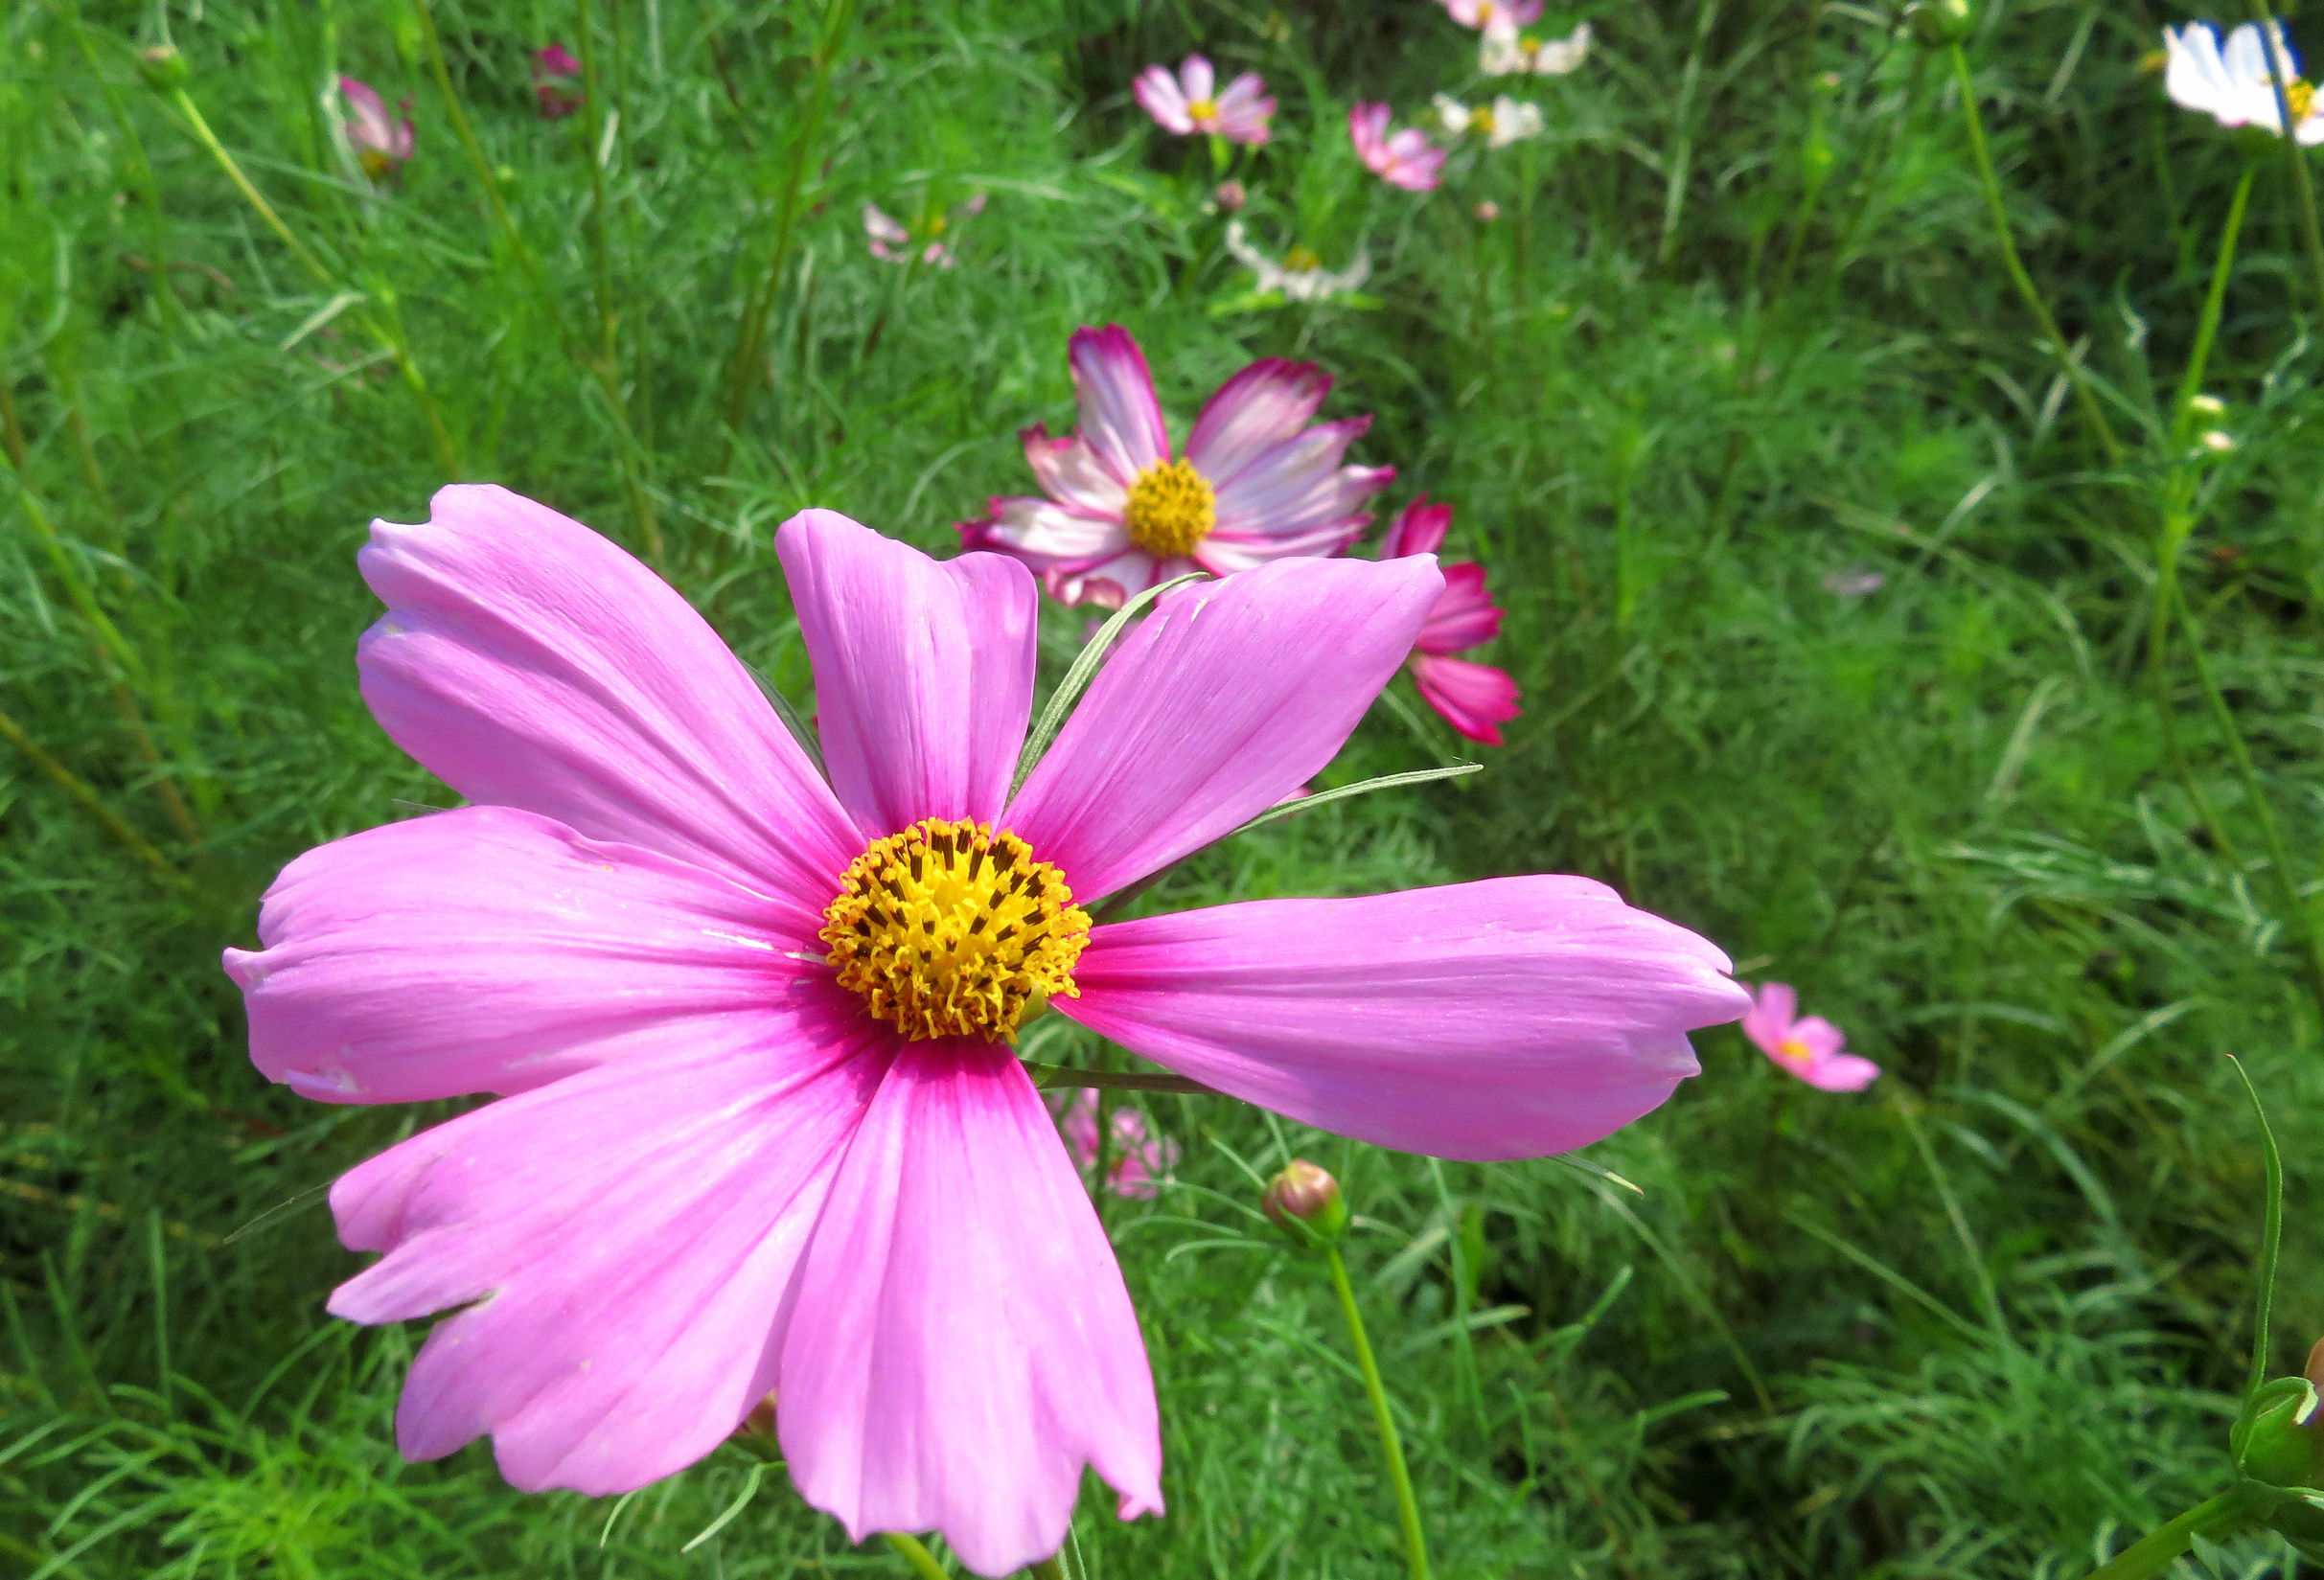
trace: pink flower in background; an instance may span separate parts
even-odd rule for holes
[[[1452,656],[1496,638],[1503,615],[1486,593],[1484,568],[1471,561],[1441,566],[1445,585],[1418,635],[1408,664],[1421,696],[1464,737],[1496,747],[1504,743],[1498,725],[1520,715],[1520,690],[1506,671]],[[1408,504],[1392,525],[1380,550],[1383,560],[1436,553],[1449,532],[1452,506],[1428,504],[1424,495]]]
[[[1833,596],[1843,598],[1859,598],[1880,589],[1885,584],[1885,574],[1859,566],[1852,566],[1827,574],[1822,580],[1823,588]]]
[[[1150,1136],[1144,1114],[1134,1109],[1120,1106],[1112,1112],[1113,1147],[1105,1188],[1125,1199],[1153,1199],[1158,1193],[1158,1183],[1176,1163],[1180,1151],[1174,1140]],[[1088,1178],[1095,1168],[1098,1160],[1098,1093],[1086,1088],[1076,1092],[1059,1112],[1059,1128],[1079,1170]]]
[[[1369,526],[1366,501],[1393,479],[1393,469],[1342,466],[1345,450],[1371,423],[1368,416],[1310,425],[1334,381],[1314,365],[1264,357],[1222,385],[1197,417],[1182,457],[1174,457],[1147,365],[1134,338],[1118,325],[1074,332],[1069,357],[1079,404],[1079,430],[1070,438],[1050,439],[1040,423],[1021,433],[1029,465],[1047,496],[994,497],[986,517],[958,524],[964,546],[1011,554],[1033,567],[1051,595],[1068,605],[1089,603],[1114,607],[1151,585],[1198,569],[1225,577],[1280,558],[1333,556]]]
[[[1523,28],[1538,20],[1543,11],[1543,0],[1442,0],[1443,8],[1453,19],[1464,26],[1476,29],[1501,28]]]
[[[781,1452],[802,1495],[850,1532],[939,1530],[970,1569],[996,1577],[1053,1553],[1065,1538],[1085,1465],[1115,1487],[1123,1517],[1161,1511],[1159,1418],[1140,1336],[1118,1268],[1054,1122],[1008,1042],[1036,1002],[1218,1090],[1376,1144],[1475,1159],[1543,1156],[1589,1143],[1658,1106],[1695,1067],[1686,1032],[1737,1018],[1749,1002],[1716,948],[1579,877],[1517,877],[1371,898],[1270,900],[1093,926],[1087,908],[1230,833],[1328,764],[1410,649],[1442,585],[1432,561],[1291,561],[1177,591],[1118,643],[1044,758],[1010,792],[1035,691],[1039,590],[1021,564],[985,554],[938,562],[826,510],[794,516],[777,536],[819,702],[820,773],[737,659],[678,593],[605,538],[497,487],[449,487],[422,526],[377,524],[359,564],[388,610],[358,646],[363,698],[385,731],[470,804],[356,834],[298,858],[265,897],[258,951],[228,950],[261,1071],[321,1102],[388,1103],[497,1095],[358,1164],[331,1192],[341,1240],[382,1255],[331,1295],[334,1315],[372,1324],[443,1314],[412,1363],[397,1416],[403,1453],[434,1459],[488,1433],[512,1483],[609,1495],[665,1477],[712,1451],[771,1393]]]
[[[1350,139],[1364,165],[1388,183],[1414,192],[1429,191],[1439,185],[1441,168],[1447,157],[1446,150],[1432,144],[1420,130],[1410,127],[1390,134],[1391,108],[1388,104],[1357,103],[1349,109]]]
[[[1879,1066],[1867,1059],[1844,1053],[1845,1038],[1838,1028],[1821,1018],[1795,1019],[1797,1000],[1795,991],[1785,983],[1762,983],[1741,1023],[1744,1034],[1777,1065],[1809,1085],[1824,1090],[1852,1092],[1869,1086],[1880,1073]]]
[[[1518,31],[1518,23],[1497,20],[1486,29],[1480,49],[1480,72],[1492,77],[1518,74],[1554,76],[1567,75],[1578,68],[1587,57],[1592,38],[1591,23],[1584,21],[1563,39],[1543,39]]]
[[[539,113],[544,118],[557,119],[575,112],[585,102],[579,85],[583,71],[582,63],[560,44],[552,43],[534,54],[532,74]]]
[[[918,235],[867,200],[863,206],[863,220],[870,252],[881,261],[902,263],[916,258],[924,265],[947,268],[955,267],[955,254],[940,238],[981,212],[987,198],[980,193],[953,207],[949,214],[935,214],[918,226]]]
[[[1187,57],[1175,77],[1163,65],[1150,65],[1137,79],[1133,91],[1138,103],[1164,129],[1181,136],[1199,132],[1215,134],[1244,145],[1264,145],[1269,139],[1268,123],[1276,107],[1276,99],[1266,96],[1263,80],[1254,72],[1238,75],[1223,92],[1215,92],[1215,72],[1209,60],[1198,54]]]
[[[414,155],[416,130],[407,116],[400,120],[391,118],[380,95],[367,84],[351,77],[341,76],[338,87],[352,113],[344,125],[346,134],[365,173],[376,181],[393,175]],[[407,96],[398,106],[400,112],[408,111],[410,101]]]

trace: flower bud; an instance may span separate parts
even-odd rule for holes
[[[2215,454],[2223,454],[2233,451],[2238,446],[2232,436],[2224,431],[2214,429],[2202,433],[2198,438],[2198,442],[2205,450]]]
[[[2189,399],[2188,405],[2191,411],[2208,417],[2218,417],[2223,415],[2226,409],[2225,402],[2220,398],[2207,394],[2198,394]]]
[[[1968,0],[1917,0],[1910,10],[1910,18],[1917,38],[1924,45],[1941,49],[1959,43],[1972,31],[1974,21]]]
[[[1326,1171],[1303,1159],[1294,1159],[1267,1184],[1261,1204],[1268,1217],[1297,1240],[1334,1244],[1346,1229],[1347,1211],[1336,1179]]]
[[[149,87],[158,93],[168,93],[182,87],[190,79],[190,69],[180,51],[174,45],[161,44],[144,50],[140,56],[140,73]]]
[[[1476,204],[1473,210],[1474,217],[1481,222],[1489,223],[1496,221],[1500,217],[1501,212],[1497,204],[1490,199],[1486,199]]]
[[[1214,192],[1214,199],[1219,211],[1231,214],[1240,211],[1248,200],[1247,191],[1240,181],[1230,179],[1219,183]]]

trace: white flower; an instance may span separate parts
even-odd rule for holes
[[[1290,301],[1317,301],[1352,291],[1369,276],[1369,254],[1360,253],[1343,271],[1325,271],[1316,254],[1304,247],[1294,247],[1279,263],[1264,255],[1249,242],[1242,222],[1235,219],[1227,229],[1226,243],[1229,251],[1256,276],[1255,289],[1263,292],[1279,290]]]
[[[1456,137],[1474,132],[1484,137],[1489,148],[1500,148],[1513,142],[1540,136],[1546,125],[1539,105],[1504,95],[1497,96],[1490,106],[1470,107],[1440,92],[1432,101],[1446,135]]]
[[[1480,71],[1488,76],[1518,74],[1555,76],[1571,73],[1586,59],[1591,41],[1591,24],[1584,21],[1563,39],[1541,39],[1530,34],[1520,34],[1513,25],[1505,25],[1497,17],[1485,30],[1480,51]]]
[[[2207,24],[2192,23],[2178,30],[2163,30],[2167,57],[2166,90],[2180,106],[2208,113],[2224,127],[2254,126],[2280,134],[2282,126],[2268,62],[2271,52],[2280,63],[2296,140],[2306,147],[2324,142],[2324,114],[2318,113],[2314,87],[2298,76],[2297,61],[2280,29],[2270,22],[2266,45],[2258,24],[2243,24],[2227,35],[2223,51],[2217,31]]]

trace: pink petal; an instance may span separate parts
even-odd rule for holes
[[[1300,434],[1320,409],[1334,381],[1316,365],[1269,356],[1251,363],[1227,381],[1206,404],[1195,423],[1186,446],[1186,456],[1205,477],[1215,482],[1232,476],[1256,458]]]
[[[1422,653],[1412,661],[1415,684],[1425,700],[1464,737],[1495,747],[1504,744],[1498,725],[1521,715],[1520,691],[1512,677],[1501,669],[1458,658]]]
[[[438,491],[426,525],[377,523],[357,564],[389,610],[358,646],[363,697],[380,724],[402,747],[468,800],[537,811],[588,836],[642,846],[724,874],[818,913],[835,894],[839,875],[863,841],[744,668],[683,599],[637,561],[587,528],[497,487],[466,484]]]
[[[1285,561],[1172,593],[1113,650],[1093,683],[1005,815],[1043,859],[1059,864],[1077,899],[1084,904],[1217,839],[1281,799],[1331,760],[1401,659],[1442,584],[1431,559],[1386,561]]]
[[[1185,98],[1189,103],[1214,99],[1215,74],[1211,63],[1203,55],[1195,54],[1186,57],[1180,68],[1179,80]]]
[[[1797,1004],[1796,991],[1787,984],[1770,981],[1758,986],[1750,1011],[1741,1018],[1741,1029],[1746,1037],[1763,1051],[1771,1055],[1777,1054],[1783,1042],[1791,1035]]]
[[[1133,543],[1119,518],[1102,517],[1044,499],[1022,497],[989,500],[993,515],[985,520],[957,524],[965,549],[1007,553],[1029,566],[1050,596],[1069,606],[1086,604],[1116,608],[1129,595],[1195,568],[1189,560],[1160,561]]]
[[[1790,1028],[1789,1037],[1804,1045],[1812,1061],[1821,1062],[1839,1054],[1845,1046],[1845,1035],[1825,1018],[1811,1016],[1797,1020]]]
[[[884,242],[893,246],[909,242],[909,238],[908,230],[868,200],[863,208],[863,224],[867,235],[874,242]]]
[[[1383,143],[1391,116],[1391,107],[1385,103],[1358,102],[1351,104],[1348,114],[1348,126],[1351,142],[1361,160],[1374,172],[1382,172],[1387,164]]]
[[[1172,74],[1163,66],[1152,65],[1142,71],[1133,83],[1133,97],[1157,123],[1177,135],[1188,135],[1194,128],[1187,107],[1187,101]]]
[[[548,819],[504,807],[468,807],[370,830],[307,852],[268,888],[258,926],[264,951],[227,950],[225,968],[246,994],[253,1061],[265,1075],[321,1102],[401,1102],[527,1089],[645,1047],[727,1041],[760,1026],[801,971],[794,952],[820,954],[819,916],[750,892],[704,870],[636,847],[593,842]]]
[[[1447,586],[1424,626],[1417,644],[1421,652],[1438,654],[1455,653],[1489,642],[1498,635],[1503,616],[1485,590],[1485,571],[1472,561],[1441,566]]]
[[[1148,467],[1170,458],[1168,439],[1147,364],[1134,338],[1117,324],[1099,329],[1079,328],[1070,339],[1070,363],[1079,403],[1079,435],[1099,462],[1125,487]]]
[[[503,1475],[526,1491],[564,1486],[596,1496],[631,1490],[679,1470],[715,1449],[774,1384],[788,1292],[834,1174],[886,1066],[885,1042],[850,1009],[856,1047],[836,1024],[804,1042],[772,1019],[761,1046],[702,1056],[681,1049],[591,1070],[467,1114],[403,1143],[342,1177],[331,1197],[347,1246],[388,1253],[333,1294],[332,1313],[361,1323],[394,1322],[465,1306],[434,1329],[410,1370],[398,1414],[398,1441],[407,1458],[433,1459],[491,1432]]]
[[[1252,146],[1264,145],[1269,138],[1268,123],[1276,107],[1276,100],[1265,95],[1263,81],[1256,73],[1245,73],[1238,76],[1218,98],[1214,126],[1217,132],[1230,140]]]
[[[832,511],[809,510],[790,518],[777,533],[777,544],[816,677],[819,733],[833,786],[868,842],[925,817],[995,819],[1007,792],[1029,716],[1035,667],[1039,592],[1026,569],[1003,555],[972,554],[941,563]]]
[[[1393,468],[1370,469],[1340,466],[1346,447],[1367,431],[1372,419],[1367,416],[1318,424],[1259,453],[1217,483],[1217,533],[1230,535],[1240,533],[1276,537],[1349,515],[1394,478]]]
[[[341,75],[338,85],[355,117],[346,125],[350,142],[356,147],[388,154],[394,146],[394,128],[382,100],[375,89],[358,80]]]
[[[1841,1054],[1814,1061],[1803,1069],[1794,1069],[1801,1079],[1815,1088],[1828,1091],[1852,1092],[1863,1089],[1878,1077],[1881,1068],[1873,1062],[1856,1056]]]
[[[840,1518],[856,1541],[874,1531],[939,1531],[972,1570],[996,1577],[1048,1556],[1063,1544],[1086,1463],[1121,1493],[1121,1516],[1161,1511],[1159,1416],[1139,1328],[1115,1258],[1047,1113],[1022,1066],[1002,1050],[965,1042],[918,1042],[905,1046],[850,1146],[801,1269],[778,1373],[778,1433],[794,1480],[808,1502]]]
[[[1317,1127],[1392,1147],[1474,1160],[1534,1156],[1585,1146],[1657,1107],[1697,1067],[1684,1034],[1738,1018],[1749,1004],[1717,949],[1690,931],[1624,904],[1611,889],[1584,878],[1544,876],[1505,879],[1362,899],[1261,901],[1099,927],[1075,972],[1080,996],[1053,1006],[1099,1034],[1195,1079]]]
[[[1118,521],[1126,508],[1127,491],[1122,481],[1112,474],[1079,436],[1050,439],[1044,425],[1037,424],[1020,433],[1026,458],[1044,493],[1062,504]]]
[[[1429,504],[1424,493],[1407,505],[1392,523],[1381,547],[1380,557],[1384,559],[1439,551],[1451,525],[1453,507],[1449,504]]]

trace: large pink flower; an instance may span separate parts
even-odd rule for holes
[[[1694,1066],[1686,1031],[1737,1017],[1746,1002],[1714,946],[1580,878],[1519,877],[1375,898],[1266,901],[1092,927],[1086,908],[1232,831],[1327,764],[1408,650],[1440,586],[1432,561],[1297,561],[1177,591],[1122,640],[1023,788],[1010,790],[1034,693],[1038,589],[1021,564],[988,554],[938,562],[824,510],[791,518],[776,539],[817,680],[822,774],[706,623],[640,563],[588,529],[496,487],[443,490],[426,525],[377,524],[360,568],[388,609],[357,651],[364,698],[390,736],[472,804],[359,833],[299,857],[266,894],[257,952],[228,951],[262,1071],[320,1101],[378,1103],[499,1095],[357,1166],[331,1192],[342,1241],[383,1255],[332,1294],[337,1316],[377,1324],[444,1313],[410,1368],[397,1420],[403,1453],[431,1459],[487,1433],[516,1485],[611,1494],[673,1474],[709,1452],[772,1393],[782,1452],[800,1492],[851,1532],[939,1529],[973,1570],[999,1576],[1061,1545],[1085,1465],[1114,1485],[1124,1518],[1162,1508],[1157,1404],[1126,1287],[1057,1129],[1007,1041],[1042,1000],[1124,1046],[1231,1094],[1378,1144],[1479,1159],[1528,1156],[1581,1146],[1656,1107]]]
[[[1809,1085],[1829,1091],[1854,1092],[1870,1085],[1881,1073],[1878,1065],[1871,1061],[1844,1053],[1845,1036],[1836,1026],[1820,1017],[1796,1018],[1797,996],[1794,989],[1785,983],[1770,982],[1761,985],[1741,1023],[1744,1034],[1779,1066]]]
[[[1419,130],[1411,126],[1390,134],[1391,107],[1385,103],[1356,103],[1349,111],[1349,133],[1354,147],[1365,166],[1390,184],[1416,193],[1438,187],[1448,151],[1435,145]]]
[[[1240,73],[1222,93],[1215,90],[1215,69],[1204,55],[1189,55],[1175,76],[1162,64],[1149,65],[1136,80],[1132,91],[1139,104],[1163,128],[1181,137],[1198,132],[1215,134],[1238,143],[1256,146],[1269,141],[1269,122],[1277,102],[1266,94],[1263,80],[1257,73]]]
[[[958,524],[965,546],[1009,553],[1033,567],[1049,592],[1065,603],[1115,607],[1151,585],[1198,569],[1224,576],[1281,558],[1333,556],[1365,531],[1372,518],[1363,505],[1394,478],[1394,469],[1342,466],[1346,448],[1370,425],[1369,416],[1309,425],[1333,383],[1316,365],[1265,357],[1241,370],[1213,395],[1195,421],[1183,457],[1175,459],[1147,365],[1134,338],[1119,326],[1076,331],[1070,343],[1070,364],[1079,402],[1079,429],[1070,438],[1050,439],[1040,423],[1022,433],[1028,462],[1047,496],[993,497],[987,517]]]
[[[341,76],[338,86],[351,113],[343,127],[365,173],[376,181],[397,173],[415,152],[415,131],[406,112],[401,119],[391,116],[379,93],[367,83],[348,76]],[[411,101],[407,98],[399,104],[399,111],[407,112]]]
[[[1505,670],[1452,656],[1492,641],[1498,634],[1503,614],[1486,594],[1484,568],[1471,561],[1442,566],[1445,585],[1417,637],[1408,664],[1422,697],[1465,738],[1497,746],[1504,743],[1498,725],[1521,714],[1519,687]],[[1407,505],[1391,527],[1381,550],[1382,559],[1436,554],[1449,531],[1453,509],[1449,504],[1428,505],[1425,494]]]

